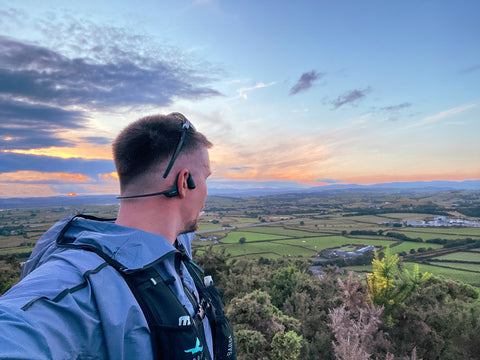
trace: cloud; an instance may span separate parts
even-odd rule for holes
[[[472,66],[468,68],[463,69],[459,72],[462,74],[469,74],[480,70],[480,64],[477,65],[473,66]]]
[[[390,111],[395,111],[400,110],[411,107],[412,105],[412,104],[408,102],[406,102],[396,105],[384,107],[380,108],[383,110]]]
[[[113,161],[106,160],[104,144],[111,143],[110,139],[92,131],[93,117],[123,108],[165,107],[180,99],[194,100],[223,95],[210,85],[221,71],[202,59],[197,59],[194,54],[159,42],[151,36],[144,35],[135,30],[104,24],[96,24],[88,19],[78,19],[67,13],[48,13],[36,18],[20,9],[0,10],[0,33],[32,34],[27,40],[0,35],[0,176],[31,183],[36,179],[37,185],[82,179],[95,183],[99,181],[117,183]],[[85,159],[85,151],[91,151],[101,157]],[[23,179],[29,173],[29,180]]]
[[[277,82],[272,82],[268,84],[260,83],[257,84],[252,87],[244,87],[237,90],[238,95],[243,98],[246,99],[248,98],[248,93],[256,89],[268,87],[273,85]]]
[[[319,179],[315,181],[317,182],[331,184],[340,183],[344,182],[342,180],[326,179]]]
[[[248,166],[244,166],[242,167],[232,167],[228,169],[231,170],[240,171],[250,169],[252,168]]]
[[[435,123],[448,118],[452,117],[456,115],[464,112],[473,108],[477,106],[476,104],[465,104],[437,113],[437,114],[426,117],[415,123],[410,124],[407,128],[420,126]]]
[[[369,87],[365,89],[357,89],[349,91],[341,95],[331,102],[331,103],[334,107],[334,109],[337,109],[344,105],[353,103],[360,99],[365,97],[367,93],[369,93],[371,89]]]
[[[98,174],[109,173],[116,171],[112,160],[85,159],[77,158],[70,158],[66,159],[62,158],[46,156],[0,152],[0,173],[23,171],[31,171],[74,174],[82,174],[93,178],[98,176]]]
[[[300,78],[297,82],[290,90],[290,95],[294,95],[300,92],[308,90],[312,86],[315,81],[325,76],[325,74],[323,73],[319,73],[314,70],[311,70],[313,71],[303,73]]]
[[[87,177],[82,174],[73,174],[53,172],[47,173],[35,171],[17,171],[13,172],[0,173],[0,183],[40,184],[54,184],[76,182],[87,182]]]
[[[60,108],[17,101],[10,99],[0,97],[0,150],[11,149],[26,149],[50,146],[67,146],[74,144],[55,135],[65,129],[79,129],[85,127],[85,118],[83,112],[64,110]]]
[[[205,86],[207,79],[178,64],[152,59],[125,58],[112,59],[108,56],[100,61],[93,61],[88,58],[70,58],[45,47],[25,43],[4,37],[0,37],[0,94],[6,94],[14,98],[58,106],[77,105],[86,105],[93,108],[100,108],[127,105],[153,104],[162,106],[169,105],[175,97],[192,99],[220,95],[218,91]]]
[[[92,110],[116,109],[120,106],[139,106],[146,105],[167,106],[177,99],[198,99],[222,94],[208,85],[213,79],[213,71],[208,63],[195,61],[193,56],[187,56],[176,48],[158,45],[155,40],[123,28],[96,24],[90,21],[74,19],[67,16],[57,15],[52,19],[34,19],[24,12],[11,10],[1,12],[9,21],[0,23],[2,29],[14,23],[16,27],[33,25],[37,35],[44,35],[41,44],[0,36],[0,150],[74,146],[73,142],[60,135],[67,130],[89,130],[87,119]],[[104,137],[94,136],[82,139],[97,144],[106,144],[112,140]]]
[[[87,142],[96,144],[100,145],[104,145],[109,144],[112,142],[112,139],[103,137],[96,137],[90,136],[92,137],[83,137],[82,139]]]

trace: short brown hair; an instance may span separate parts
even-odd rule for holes
[[[156,165],[172,157],[180,139],[183,131],[182,124],[178,117],[171,114],[167,115],[156,115],[144,117],[128,125],[117,137],[113,143],[113,152],[114,160],[120,182],[122,188],[130,183],[137,177],[147,172]],[[184,144],[181,151],[184,153],[190,153],[199,148],[204,147],[208,148],[212,146],[211,142],[201,133],[190,127],[187,131]]]

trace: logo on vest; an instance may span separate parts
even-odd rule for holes
[[[183,351],[186,353],[192,353],[190,354],[194,355],[198,353],[203,351],[203,346],[200,346],[200,341],[198,337],[197,336],[196,343],[196,344],[194,348],[186,350]]]
[[[228,344],[227,357],[231,357],[233,354],[233,339],[231,334],[228,338]]]
[[[190,316],[186,315],[188,316],[183,316],[179,317],[179,324],[177,325],[182,326],[186,326],[191,325],[191,321]]]

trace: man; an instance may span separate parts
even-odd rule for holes
[[[155,116],[143,118],[131,124],[120,133],[112,146],[121,190],[121,204],[116,222],[104,221],[86,216],[68,218],[56,224],[42,236],[24,267],[20,282],[0,298],[0,358],[5,359],[205,359],[235,359],[235,353],[231,328],[222,311],[218,295],[213,286],[203,285],[199,277],[199,271],[190,260],[191,255],[190,244],[207,196],[206,181],[210,174],[208,148],[212,145],[203,134],[199,133],[182,114],[174,113],[166,116]]]

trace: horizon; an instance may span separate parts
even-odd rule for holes
[[[261,1],[225,2],[214,0],[182,0],[172,3],[160,3],[150,0],[135,4],[120,0],[114,5],[88,0],[75,4],[56,0],[14,3],[0,1],[0,198],[51,196],[119,194],[119,184],[112,159],[110,143],[122,128],[140,117],[157,113],[181,112],[215,144],[210,153],[213,176],[209,182],[218,187],[246,188],[250,184],[277,183],[279,187],[304,187],[343,185],[369,185],[395,182],[480,180],[480,48],[478,44],[480,2],[468,0],[459,6],[446,0],[422,3],[407,0],[401,3],[369,2],[279,2],[274,5]]]
[[[274,195],[317,193],[321,193],[331,191],[348,191],[354,193],[369,190],[373,190],[379,193],[388,193],[392,191],[396,192],[400,191],[405,193],[422,191],[435,193],[439,193],[447,191],[471,191],[475,192],[480,191],[480,180],[466,180],[458,181],[436,180],[433,181],[391,182],[386,183],[364,184],[334,184],[318,186],[306,186],[300,183],[276,181],[274,182],[242,182],[240,187],[236,182],[230,183],[223,183],[218,187],[209,185],[208,197],[259,197]],[[85,194],[69,193],[43,196],[39,195],[33,196],[24,196],[8,197],[0,196],[0,202],[12,200],[56,198],[71,198],[73,202],[75,198],[118,197],[119,193]]]

